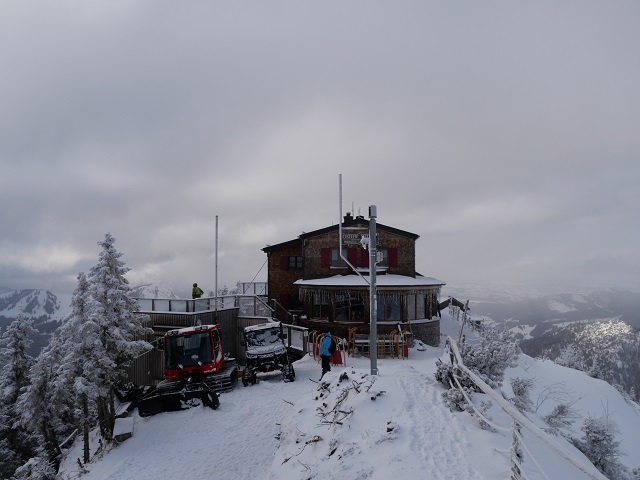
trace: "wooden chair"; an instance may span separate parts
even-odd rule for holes
[[[378,358],[385,358],[386,352],[387,342],[386,335],[382,334],[379,334],[377,340],[377,354]]]
[[[409,348],[408,334],[406,331],[402,331],[399,336],[400,339],[399,344],[400,354],[400,358],[404,359],[408,359],[408,346]]]
[[[307,346],[307,351],[313,356],[314,360],[317,360],[317,357],[318,353],[316,348],[317,332],[316,330],[311,330],[308,335]]]
[[[390,334],[390,352],[391,358],[400,358],[400,346],[401,338],[400,334],[397,330],[393,330]]]
[[[336,344],[336,350],[332,356],[331,361],[332,365],[342,365],[346,366],[345,344],[345,339],[334,335],[334,339]]]
[[[356,348],[356,342],[355,344],[357,328],[353,327],[348,329],[347,351],[347,355],[351,355],[355,352]]]

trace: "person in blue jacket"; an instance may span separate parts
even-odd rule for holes
[[[330,331],[326,331],[325,335],[320,348],[320,352],[322,368],[322,373],[321,380],[325,373],[331,370],[330,363],[331,358],[331,354],[329,350],[331,343],[332,337]]]

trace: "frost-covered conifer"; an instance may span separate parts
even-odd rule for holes
[[[65,320],[60,330],[64,343],[65,356],[61,368],[61,374],[69,388],[69,393],[74,398],[78,413],[79,422],[83,436],[83,462],[89,462],[89,435],[91,426],[96,422],[95,408],[91,407],[90,402],[95,401],[98,387],[93,381],[91,371],[93,365],[99,361],[94,352],[94,348],[99,342],[99,331],[98,326],[91,318],[92,307],[93,303],[89,291],[90,285],[86,275],[82,271],[77,278],[78,282],[71,301],[72,312]]]
[[[38,456],[32,458],[16,470],[12,480],[53,480],[57,478],[57,472],[55,466],[45,457]]]
[[[511,366],[515,359],[517,352],[517,347],[513,341],[506,332],[501,332],[491,329],[483,329],[480,333],[480,343],[478,346],[465,344],[461,350],[461,354],[464,364],[470,369],[476,373],[488,384],[493,388],[501,386],[505,371],[507,367]]]
[[[23,427],[34,435],[38,443],[42,458],[47,460],[47,464],[57,467],[60,461],[62,452],[59,442],[70,434],[76,426],[73,417],[73,395],[70,395],[71,391],[69,380],[62,375],[61,367],[64,352],[61,338],[58,331],[51,339],[48,345],[37,358],[29,372],[29,384],[25,387],[16,404],[16,408],[18,415],[14,425]]]
[[[524,413],[533,411],[533,402],[530,397],[531,392],[535,384],[535,380],[531,378],[528,379],[516,377],[510,380],[511,387],[514,394],[514,396],[511,400],[518,410]]]
[[[10,324],[0,340],[0,359],[2,362],[2,374],[0,378],[0,400],[5,404],[15,404],[21,389],[28,383],[28,373],[34,359],[26,352],[32,343],[31,336],[37,332],[33,325],[33,320],[20,312],[16,319]]]
[[[0,459],[0,478],[9,478],[19,466],[31,457],[35,447],[35,441],[24,428],[14,428],[13,421],[18,415],[16,404],[21,389],[27,386],[29,378],[28,374],[34,359],[27,352],[32,342],[31,337],[36,331],[33,325],[33,321],[21,312],[18,316],[8,327],[0,339]]]
[[[88,276],[90,294],[92,303],[89,315],[91,326],[90,339],[93,348],[92,352],[93,360],[90,368],[84,371],[85,378],[97,387],[96,396],[97,412],[102,436],[109,442],[112,438],[115,419],[114,389],[126,372],[133,359],[152,347],[143,338],[147,331],[142,325],[143,316],[138,313],[138,304],[129,294],[131,289],[127,280],[124,276],[129,270],[121,259],[122,254],[114,248],[115,239],[109,232],[99,244],[102,248],[98,263],[92,267]]]
[[[580,351],[572,344],[568,344],[561,348],[560,353],[553,362],[563,366],[580,370],[584,369],[584,365],[580,356]]]
[[[586,418],[582,427],[585,436],[581,439],[574,439],[574,444],[587,456],[594,466],[610,479],[615,480],[621,480],[629,478],[629,473],[619,459],[621,454],[619,448],[619,441],[614,437],[618,430],[606,414],[603,418]]]

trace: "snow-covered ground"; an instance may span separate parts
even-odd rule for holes
[[[62,478],[82,478],[88,480],[154,480],[158,478],[224,479],[415,479],[483,479],[510,478],[511,419],[495,403],[486,410],[493,422],[506,428],[494,432],[479,428],[477,418],[465,412],[451,412],[442,401],[443,388],[434,378],[436,359],[443,356],[443,348],[420,346],[410,349],[409,360],[378,358],[379,376],[370,376],[370,359],[347,357],[346,366],[337,366],[318,383],[321,368],[317,360],[307,357],[295,363],[297,381],[283,384],[278,376],[267,377],[254,386],[237,388],[220,396],[221,406],[215,411],[202,407],[143,418],[133,413],[133,436],[112,450],[98,455],[87,465],[87,473],[79,477],[77,459],[82,457],[79,443],[74,444],[61,468]],[[518,366],[507,371],[509,376],[537,379],[532,400],[535,404],[543,398],[546,385],[561,385],[576,400],[575,407],[582,417],[600,417],[604,407],[620,428],[619,438],[624,455],[620,460],[629,467],[640,467],[640,407],[626,402],[615,389],[580,372],[521,355]],[[545,478],[533,468],[536,461],[548,469],[547,478],[582,479],[585,475],[533,435],[523,434],[534,458],[524,456],[528,478]],[[557,401],[548,397],[538,409],[538,415],[528,414],[533,422],[544,426],[538,418],[551,411]],[[445,315],[442,320],[442,332],[457,337],[459,324]],[[584,460],[561,436],[553,437],[563,450]],[[571,428],[574,436],[581,437],[579,418]],[[473,401],[479,405],[486,395],[474,394]],[[506,378],[503,390],[509,394],[509,382]]]

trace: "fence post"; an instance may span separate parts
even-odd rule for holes
[[[521,465],[523,461],[523,455],[522,450],[520,444],[519,436],[521,435],[521,426],[518,422],[514,420],[513,425],[512,439],[511,456],[511,465],[512,463],[511,472],[512,472],[511,479],[514,480],[521,480],[522,476]]]

